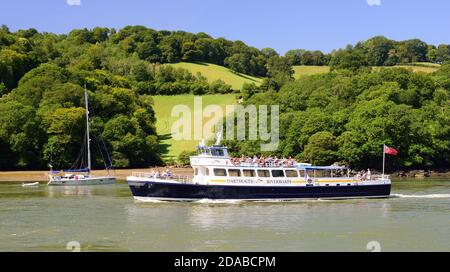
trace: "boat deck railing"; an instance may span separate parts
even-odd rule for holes
[[[233,163],[234,166],[241,167],[249,167],[268,168],[296,168],[296,163],[278,162],[266,162],[262,163],[254,162],[241,162],[237,163]]]
[[[354,176],[353,178],[357,180],[383,180],[390,179],[390,176],[388,175],[384,175],[378,174],[380,175],[361,176],[357,176],[359,175]]]
[[[183,175],[173,175],[156,174],[149,172],[132,172],[132,176],[134,177],[143,178],[155,178],[168,180],[181,182],[184,183],[188,183],[192,182],[192,177],[187,176]]]
[[[388,175],[383,175],[379,174],[381,175],[372,175],[372,179],[379,180],[391,179],[390,178],[390,176]]]

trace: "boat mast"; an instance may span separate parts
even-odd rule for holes
[[[87,153],[88,167],[89,173],[91,170],[91,162],[90,145],[89,126],[89,119],[88,100],[88,96],[86,88],[86,85],[84,85],[85,93],[85,103],[86,121],[86,127],[87,145]]]

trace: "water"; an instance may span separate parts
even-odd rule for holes
[[[196,203],[170,203],[166,202],[144,203],[135,203],[125,183],[103,186],[67,187],[49,187],[42,185],[36,188],[23,187],[19,184],[0,184],[0,251],[69,251],[66,246],[79,243],[82,251],[368,251],[367,247],[380,246],[381,251],[450,251],[450,180],[394,181],[392,198],[375,200],[362,199],[358,200],[281,202],[225,202],[203,201]]]

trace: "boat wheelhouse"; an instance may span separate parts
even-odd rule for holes
[[[305,163],[298,163],[293,159],[263,158],[233,158],[228,155],[228,148],[217,143],[212,146],[207,146],[203,143],[198,146],[198,155],[190,157],[190,164],[194,171],[194,177],[176,176],[169,173],[159,174],[155,172],[151,173],[137,172],[126,178],[135,199],[143,201],[150,200],[185,200],[189,201],[205,199],[222,200],[277,200],[359,198],[381,198],[390,196],[391,182],[388,176],[372,176],[368,175],[364,177],[350,176],[350,172],[345,167],[335,166],[315,166]]]

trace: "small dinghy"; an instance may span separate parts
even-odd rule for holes
[[[33,183],[23,183],[22,186],[23,187],[38,186],[39,186],[39,182],[35,182]]]

